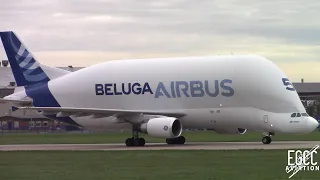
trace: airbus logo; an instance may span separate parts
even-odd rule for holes
[[[164,129],[166,132],[168,130],[168,126],[164,126],[163,130]]]
[[[154,98],[158,98],[165,97],[170,98],[191,97],[203,97],[206,95],[212,97],[216,97],[220,95],[227,97],[230,97],[234,95],[234,90],[231,86],[233,80],[227,79],[223,79],[222,81],[216,80],[211,81],[207,80],[203,81],[171,81],[166,83],[164,82],[158,82],[156,88],[152,88],[148,82],[142,83],[134,82],[130,83],[113,83],[99,84],[95,84],[95,94],[98,95],[132,95],[130,94],[141,95],[150,94],[154,95]]]

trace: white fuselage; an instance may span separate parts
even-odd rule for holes
[[[302,133],[313,131],[309,121],[311,117],[290,118],[292,113],[306,113],[296,91],[292,90],[288,80],[282,80],[287,77],[281,70],[270,61],[258,56],[216,56],[211,57],[172,58],[137,60],[126,60],[112,61],[91,66],[49,81],[48,86],[51,93],[61,107],[94,108],[109,109],[144,110],[181,111],[187,113],[180,120],[184,128],[204,128],[217,129],[240,128],[251,129],[271,132]],[[131,124],[121,123],[114,117],[93,119],[89,117],[71,117],[74,121],[87,128],[104,129],[123,128]],[[35,100],[35,107],[40,99],[33,97],[36,91],[32,94],[26,93]],[[41,102],[41,106],[53,106],[49,102]]]

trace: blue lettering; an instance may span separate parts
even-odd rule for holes
[[[95,87],[96,95],[104,95],[103,84],[95,84]]]
[[[132,86],[132,92],[137,95],[140,94],[141,94],[141,90],[142,90],[139,83],[134,83]],[[135,89],[133,88],[138,87]]]
[[[228,92],[222,92],[221,94],[224,96],[229,97],[234,95],[234,89],[232,87],[224,85],[227,83],[230,83],[231,85],[232,81],[233,80],[228,79],[225,79],[220,82],[220,87],[225,90],[230,91]]]
[[[128,95],[131,93],[131,83],[128,83],[128,91],[125,90],[125,83],[122,83],[122,90],[123,94]]]
[[[156,90],[155,97],[155,98],[159,98],[160,96],[164,96],[164,94],[169,98],[171,98],[164,85],[162,82],[159,82]]]
[[[176,96],[175,92],[175,88],[174,83],[176,82],[172,81],[170,83],[171,93],[173,98],[177,97]]]
[[[218,80],[215,80],[215,85],[214,89],[215,89],[214,93],[210,92],[209,82],[206,80],[205,83],[205,90],[206,94],[207,94],[212,97],[216,97],[219,93],[219,84]]]
[[[188,82],[186,81],[170,81],[170,90],[165,86],[163,82],[159,82],[156,89],[155,94],[155,98],[160,98],[158,97],[164,96],[168,98],[181,98],[182,96],[187,97],[203,97],[207,95],[211,97],[217,97],[220,93],[219,87],[222,89],[221,95],[227,97],[233,96],[235,92],[233,88],[228,84],[232,84],[232,80],[228,79],[223,79],[219,84],[219,80],[214,80],[214,86],[210,87],[208,80],[202,81],[197,80]],[[133,93],[137,95],[146,94],[153,94],[152,88],[150,86],[148,82],[141,84],[137,82],[135,83],[122,83],[120,88],[118,83],[118,88],[116,83],[100,84],[95,84],[95,89],[96,95],[129,95]],[[288,79],[282,78],[283,82],[288,90],[293,90],[291,89],[295,87],[287,87],[292,85]]]
[[[150,94],[154,94],[153,93],[149,85],[149,83],[145,83],[143,88],[142,93],[143,95],[145,92],[149,92]]]
[[[190,81],[190,86],[191,96],[194,97],[202,97],[204,96],[203,83],[200,81]],[[197,92],[199,93],[196,93]]]
[[[112,89],[107,86],[112,86],[112,84],[105,84],[105,95],[114,95],[112,94],[114,93],[110,92],[107,91],[112,91],[110,90]]]
[[[122,92],[118,92],[117,89],[117,87],[115,83],[114,84],[114,94],[117,95],[122,95]]]
[[[176,81],[176,91],[177,97],[181,97],[180,90],[183,92],[186,97],[189,97],[189,95],[187,91],[188,91],[188,82],[184,81]],[[180,85],[184,85],[184,88],[180,89],[179,85],[180,87]]]

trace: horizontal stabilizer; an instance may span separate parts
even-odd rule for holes
[[[10,99],[6,99],[0,98],[0,103],[7,103],[17,106],[32,106],[32,99],[26,99],[18,100]]]

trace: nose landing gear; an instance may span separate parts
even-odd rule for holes
[[[263,135],[264,137],[262,139],[262,143],[265,144],[269,144],[273,141],[272,140],[271,136],[274,136],[276,134],[272,132],[264,132]]]
[[[262,138],[263,145],[264,144],[270,144],[272,140],[270,136],[266,136]]]

